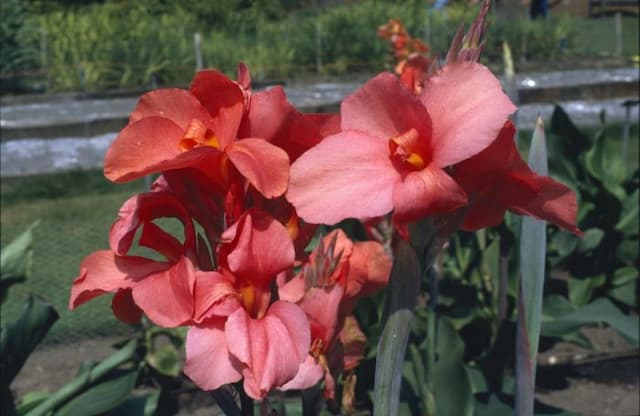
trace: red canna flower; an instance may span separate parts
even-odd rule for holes
[[[464,192],[444,169],[480,152],[494,140],[507,117],[516,109],[503,92],[499,82],[486,67],[470,61],[447,66],[427,80],[421,95],[417,97],[400,83],[393,75],[385,73],[377,76],[342,102],[342,132],[328,137],[300,157],[291,167],[291,174],[287,199],[293,204],[301,218],[312,223],[334,224],[346,218],[372,219],[393,211],[396,222],[409,222],[428,215],[449,212],[466,204],[467,200]]]
[[[124,182],[152,173],[187,167],[197,168],[226,182],[232,166],[259,191],[268,198],[282,195],[287,188],[289,159],[283,150],[269,143],[265,138],[253,136],[240,139],[238,133],[245,114],[246,91],[238,84],[217,71],[208,70],[197,73],[189,91],[174,88],[157,90],[144,95],[131,115],[129,123],[120,133],[108,150],[105,159],[105,177],[117,182]],[[261,121],[279,117],[278,107],[260,107]],[[242,81],[247,82],[248,73]],[[257,112],[251,107],[249,113]]]
[[[581,232],[576,225],[577,205],[576,197],[572,190],[548,177],[538,175],[532,171],[519,154],[514,142],[515,128],[511,122],[507,122],[494,142],[482,152],[473,157],[453,167],[453,177],[469,195],[470,201],[461,229],[475,230],[500,224],[507,209],[519,215],[528,215],[551,222],[579,236]]]

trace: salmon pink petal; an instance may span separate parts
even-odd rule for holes
[[[314,386],[323,378],[324,370],[322,366],[318,364],[314,358],[308,354],[306,359],[300,366],[297,373],[294,378],[280,387],[279,390],[303,390]]]
[[[225,148],[225,152],[235,167],[261,194],[267,198],[271,198],[278,197],[286,192],[289,178],[289,158],[285,151],[275,146],[264,140],[255,138],[249,138],[240,140],[234,142]]]
[[[109,250],[95,251],[85,258],[80,267],[80,275],[75,279],[71,288],[71,294],[68,308],[73,309],[90,300],[102,294],[131,288],[148,276],[166,269],[171,265],[167,263],[159,262],[140,257],[126,256],[118,256]]]
[[[107,178],[115,182],[126,182],[149,174],[171,169],[200,166],[214,158],[219,157],[220,151],[210,146],[202,146],[186,152],[181,151],[180,142],[185,131],[172,121],[166,118],[155,117],[147,117],[128,125],[121,131],[107,151],[104,163],[104,173]]]
[[[179,262],[173,265],[168,269],[148,276],[132,287],[133,298],[135,302],[153,322],[162,327],[174,327],[189,323],[194,316],[194,290],[195,272],[189,259],[183,257]]]
[[[193,119],[197,119],[207,127],[212,128],[212,118],[196,97],[186,90],[174,88],[168,88],[149,92],[142,96],[135,110],[130,116],[130,123],[135,122],[147,117],[160,117],[168,119],[172,121],[182,129],[182,131],[186,130]]]
[[[328,348],[336,332],[336,328],[338,323],[338,312],[344,291],[340,285],[334,285],[333,287],[327,288],[322,288],[314,287],[309,289],[300,303],[298,304],[306,314],[309,321],[311,332],[311,338],[313,341],[318,340],[322,340],[324,347]]]
[[[300,157],[291,167],[289,190],[286,196],[296,209],[299,216],[309,223],[317,223],[334,224],[346,218],[355,218],[368,219],[384,215],[393,209],[393,186],[400,181],[400,176],[390,160],[387,142],[360,132],[349,131],[328,137]]]
[[[275,279],[277,274],[293,266],[295,254],[292,241],[285,227],[279,222],[266,213],[251,209],[238,222],[224,232],[222,239],[230,242],[219,247],[219,256],[223,265],[240,278],[249,280],[260,286],[268,285]]]
[[[282,128],[292,112],[296,111],[294,107],[287,101],[285,93],[282,87],[277,86],[267,90],[258,92],[252,94],[248,111],[247,117],[244,118],[241,130],[240,137],[256,137],[271,141]]]
[[[234,286],[235,280],[232,276],[214,271],[210,272],[196,272],[195,295],[195,321],[200,322],[213,316],[227,316],[234,312],[240,305],[237,293]]]
[[[420,137],[426,138],[431,135],[431,120],[427,111],[414,94],[400,83],[397,77],[390,73],[382,73],[369,81],[361,88],[344,99],[341,108],[343,130],[354,130],[367,133],[376,138],[383,139],[386,147],[388,139],[395,137],[413,128],[417,130]]]
[[[395,209],[394,214],[394,219],[400,222],[410,222],[425,216],[449,212],[466,204],[467,200],[466,194],[450,176],[443,170],[433,164],[424,169],[407,174],[400,183],[395,186],[393,196]]]
[[[497,136],[508,116],[517,109],[503,92],[499,81],[485,66],[472,62],[462,62],[445,66],[437,75],[429,77],[420,98],[430,115],[432,122],[432,148],[433,160],[438,166],[443,167],[457,163],[470,157],[486,148]]]
[[[238,84],[246,91],[251,92],[252,83],[251,80],[250,72],[247,66],[242,62],[240,62],[237,67],[237,72],[236,79]]]
[[[576,224],[577,212],[577,202],[575,193],[569,188],[545,176],[536,176],[535,180],[540,186],[540,191],[537,197],[523,206],[510,206],[509,209],[514,212],[521,215],[529,215],[552,223],[579,236],[583,234]]]
[[[201,326],[191,327],[187,333],[186,342],[186,360],[184,370],[185,374],[199,387],[204,390],[214,390],[226,384],[238,382],[242,377],[241,373],[236,367],[227,347],[224,329],[225,319],[220,319]]]
[[[308,355],[310,343],[310,335],[309,324],[304,313],[297,305],[284,301],[274,302],[262,319],[252,319],[243,309],[239,309],[229,316],[225,328],[225,334],[229,350],[234,358],[238,359],[243,364],[244,388],[248,395],[255,399],[261,399],[272,389],[283,385],[293,379],[296,375],[300,366],[305,360]]]
[[[220,72],[213,70],[204,70],[197,73],[191,85],[190,90],[199,100],[208,111],[212,118],[213,125],[212,129],[222,147],[223,148],[234,140],[238,131],[244,112],[244,93],[239,85]]]
[[[314,123],[319,127],[321,136],[324,137],[335,134],[339,133],[341,130],[341,118],[340,114],[326,113],[310,113],[308,114],[304,114],[305,117]]]
[[[135,324],[140,323],[143,313],[143,311],[137,306],[133,300],[131,289],[126,289],[124,290],[120,290],[113,295],[112,304],[112,309],[116,317],[121,321],[126,323]]]
[[[279,299],[295,303],[299,302],[303,298],[305,294],[307,289],[305,280],[303,275],[300,274],[296,276],[285,282],[285,281],[280,282],[280,279],[278,279],[278,295]]]

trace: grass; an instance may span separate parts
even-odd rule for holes
[[[32,274],[26,282],[12,287],[8,299],[1,307],[3,325],[15,318],[22,308],[22,304],[29,294],[39,295],[53,305],[60,315],[60,319],[54,326],[44,342],[64,342],[78,338],[119,333],[128,330],[127,326],[118,322],[113,316],[110,307],[110,295],[97,299],[70,313],[67,306],[70,287],[73,280],[78,274],[80,263],[84,257],[93,251],[108,248],[108,232],[120,206],[133,192],[142,190],[141,185],[134,191],[135,184],[125,185],[123,189],[102,179],[106,183],[94,182],[95,187],[88,187],[102,173],[98,172],[74,172],[61,174],[22,178],[2,179],[1,243],[3,247],[37,218],[42,221],[34,231],[34,258]]]
[[[615,54],[615,17],[605,17],[585,19],[576,19],[574,24],[576,32],[575,53],[582,55],[611,56]],[[622,32],[623,42],[622,53],[624,57],[638,56],[639,52],[640,44],[640,39],[638,34],[640,29],[640,19],[637,17],[626,16],[622,18]]]

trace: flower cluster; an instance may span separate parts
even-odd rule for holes
[[[513,141],[515,130],[508,118],[516,109],[489,70],[477,62],[479,42],[458,36],[442,68],[425,67],[409,81],[386,72],[374,77],[342,102],[340,114],[302,114],[289,103],[281,86],[253,92],[248,68],[240,64],[236,82],[213,69],[197,73],[189,90],[163,89],[145,94],[106,154],[104,170],[108,179],[121,183],[147,175],[159,174],[149,191],[132,197],[124,203],[109,234],[110,249],[92,253],[83,262],[71,289],[70,306],[72,310],[100,294],[113,293],[113,313],[124,322],[138,322],[143,314],[162,327],[188,326],[185,373],[202,389],[211,390],[242,380],[245,392],[252,398],[261,399],[273,389],[305,389],[323,380],[326,398],[334,396],[336,376],[359,365],[366,340],[352,312],[358,299],[386,285],[393,262],[380,241],[352,241],[337,228],[320,238],[311,253],[304,252],[320,224],[333,225],[350,217],[374,223],[388,217],[400,236],[408,237],[408,224],[425,218],[455,216],[461,228],[471,230],[498,224],[507,210],[548,220],[577,234],[575,196],[569,189],[547,177],[535,175],[520,157]],[[160,218],[173,218],[183,226],[180,238],[161,227]]]

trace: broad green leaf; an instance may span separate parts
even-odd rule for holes
[[[20,403],[16,410],[19,416],[23,416],[27,414],[30,410],[34,408],[45,400],[51,395],[47,392],[37,391],[27,393],[21,398]]]
[[[604,323],[610,326],[635,345],[639,345],[639,322],[638,317],[626,315],[619,310],[610,300],[603,298],[599,298],[587,305],[571,312],[557,316],[552,319],[544,321],[542,325],[542,335],[549,336],[561,337],[566,334],[577,331],[584,325],[589,324]]]
[[[464,343],[453,326],[445,317],[438,318],[437,327],[436,350],[436,358],[432,373],[434,390],[433,394],[436,404],[436,415],[441,416],[464,416],[473,414],[473,391],[470,379],[464,365]]]
[[[624,198],[625,192],[621,185],[625,175],[625,165],[620,156],[619,149],[615,148],[609,144],[603,130],[596,136],[594,146],[588,151],[585,157],[585,167],[590,174],[601,181],[609,191],[620,199]]]
[[[554,233],[551,239],[550,246],[554,248],[557,252],[558,256],[560,259],[564,258],[572,253],[576,248],[578,246],[579,240],[575,235],[565,231],[559,231]]]
[[[639,255],[639,251],[640,245],[637,238],[636,240],[625,240],[619,244],[616,250],[616,256],[619,260],[628,265],[634,264],[637,260]]]
[[[31,295],[24,303],[24,307],[18,319],[5,328],[0,332],[0,388],[8,387],[20,370],[31,353],[42,340],[59,316],[53,307],[39,298]]]
[[[621,217],[615,227],[618,230],[627,235],[637,235],[639,227],[639,204],[640,192],[637,188],[633,193],[625,198],[622,203],[622,212]]]
[[[522,221],[522,230],[520,238],[520,287],[518,299],[518,305],[516,351],[516,365],[517,385],[516,406],[518,415],[533,415],[535,380],[535,370],[540,332],[545,272],[546,242],[546,222],[529,217],[525,217]],[[529,166],[540,175],[547,175],[547,153],[542,119],[538,117],[529,152]]]
[[[111,379],[101,382],[69,400],[65,405],[55,412],[55,416],[71,416],[80,414],[90,416],[101,414],[123,403],[130,394],[135,385],[138,374],[138,369],[132,369],[130,370],[125,370]]]
[[[0,257],[0,297],[1,301],[5,301],[9,287],[14,284],[25,280],[31,272],[33,257],[32,245],[33,237],[33,230],[40,222],[36,221],[25,231],[5,247],[2,250]]]
[[[160,396],[160,389],[150,394],[142,396],[128,398],[122,403],[116,407],[106,412],[103,416],[153,416],[156,412]]]
[[[593,250],[599,245],[602,240],[604,236],[604,231],[598,228],[591,228],[586,230],[583,237],[579,241],[577,249],[578,252],[582,253]]]
[[[623,285],[614,287],[607,292],[608,296],[618,301],[631,307],[638,307],[638,299],[636,295],[637,291],[636,289],[638,282],[636,281],[630,281]]]
[[[606,276],[603,274],[597,276],[584,278],[576,278],[570,277],[568,280],[568,284],[569,298],[572,304],[578,307],[586,305],[590,301],[595,290],[606,282]]]
[[[420,266],[418,258],[409,244],[402,240],[398,240],[394,248],[394,262],[387,290],[387,297],[385,302],[386,318],[383,330],[378,343],[374,386],[374,415],[389,415],[398,414],[400,389],[402,377],[402,370],[413,313],[420,287]]]
[[[616,270],[612,282],[613,286],[620,286],[625,285],[634,280],[639,279],[640,273],[637,268],[633,267],[623,267]]]

